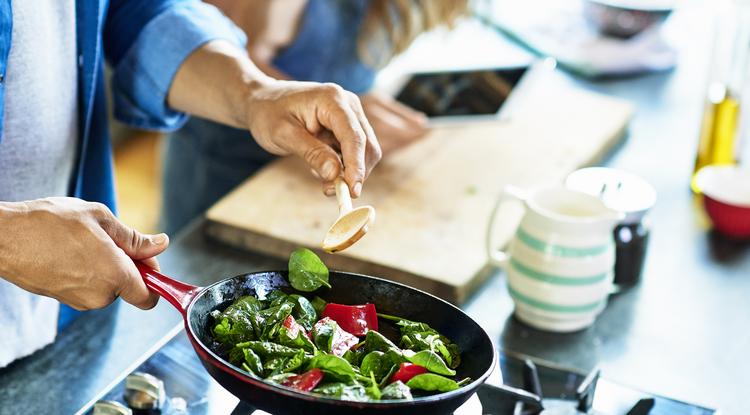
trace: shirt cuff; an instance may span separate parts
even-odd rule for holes
[[[187,114],[176,111],[167,106],[167,95],[173,79],[178,69],[191,53],[207,42],[220,39],[229,41],[243,48],[246,42],[245,34],[217,9],[210,5],[200,2],[186,2],[175,6],[158,15],[143,28],[137,39],[114,70],[112,84],[114,103],[114,114],[117,119],[127,124],[138,128],[161,131],[172,131],[180,127],[187,119]]]

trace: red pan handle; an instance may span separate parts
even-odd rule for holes
[[[181,312],[184,316],[191,301],[203,288],[175,280],[162,274],[140,261],[134,261],[147,287],[156,292]]]

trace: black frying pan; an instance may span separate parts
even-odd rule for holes
[[[487,333],[460,309],[434,296],[407,286],[378,278],[343,272],[330,272],[331,289],[322,288],[315,293],[327,301],[346,304],[374,303],[379,312],[400,316],[412,320],[425,322],[457,343],[461,351],[462,362],[457,369],[457,378],[470,377],[474,381],[456,391],[415,398],[410,401],[355,402],[311,395],[289,388],[268,383],[250,375],[221,358],[209,347],[212,343],[209,313],[216,309],[222,309],[242,295],[264,295],[271,290],[288,286],[286,272],[259,272],[241,275],[223,280],[204,288],[190,285],[169,278],[141,263],[135,262],[147,286],[162,296],[182,313],[187,334],[204,367],[218,383],[242,400],[258,408],[276,415],[323,414],[327,415],[356,413],[360,414],[427,415],[449,414],[465,402],[487,378],[492,370],[496,359],[495,349]],[[392,323],[381,321],[383,328]]]

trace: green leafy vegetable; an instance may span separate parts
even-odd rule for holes
[[[403,355],[409,362],[423,367],[429,371],[440,375],[453,376],[456,374],[455,370],[450,369],[442,359],[435,353],[429,350],[423,350],[417,353],[412,352],[411,350],[406,350]]]
[[[415,376],[409,380],[405,385],[412,389],[417,389],[425,391],[430,391],[447,392],[458,389],[459,385],[454,380],[432,373],[426,373]]]
[[[313,390],[313,393],[339,398],[344,400],[357,401],[366,401],[370,400],[365,389],[362,385],[354,383],[350,385],[340,382],[330,383],[322,385]]]
[[[365,352],[369,354],[370,352],[375,351],[387,352],[388,351],[395,351],[400,354],[401,352],[399,348],[395,344],[389,340],[383,335],[376,331],[368,331],[365,338],[365,345],[364,343]]]
[[[285,363],[281,371],[285,373],[294,371],[302,368],[309,360],[304,351],[300,350],[296,355],[292,357],[287,361]]]
[[[338,327],[337,323],[333,320],[329,319],[326,321],[322,320],[313,327],[312,334],[313,341],[318,348],[326,352],[330,353],[332,350],[334,335]]]
[[[381,392],[378,386],[378,384],[375,380],[374,373],[370,372],[370,385],[365,387],[366,392],[369,397],[374,400],[378,400],[381,399]]]
[[[294,302],[294,307],[292,313],[298,323],[303,326],[307,331],[311,330],[314,324],[318,319],[316,310],[308,299],[302,296],[295,294],[293,294],[288,297]]]
[[[319,353],[311,359],[306,370],[309,370],[313,368],[318,368],[322,370],[327,374],[339,381],[348,383],[353,382],[356,377],[357,379],[357,374],[349,362],[342,358],[334,355]]]
[[[399,327],[401,335],[400,345],[402,348],[409,349],[416,351],[427,350],[440,354],[450,368],[454,369],[460,365],[460,351],[457,345],[447,338],[425,323],[417,322],[412,321],[398,317],[379,313],[379,317],[396,322]]]
[[[387,399],[396,400],[398,399],[409,400],[413,399],[410,388],[407,385],[400,381],[397,381],[390,384],[381,390],[381,399]]]
[[[278,337],[277,339],[279,344],[292,348],[300,348],[314,355],[317,350],[316,346],[313,343],[307,336],[306,334],[301,331],[298,332],[296,337],[292,338],[291,335],[286,327],[281,326],[279,329]]]
[[[391,358],[384,353],[379,351],[374,351],[365,355],[360,366],[360,370],[363,375],[368,376],[373,375],[373,382],[381,380],[389,373],[394,363],[392,362]]]
[[[292,377],[314,369],[319,383],[322,370],[323,382],[310,393],[354,401],[413,400],[413,390],[428,392],[444,392],[454,390],[471,382],[469,378],[456,382],[454,368],[461,362],[458,346],[427,324],[379,313],[380,318],[392,321],[399,330],[397,342],[376,331],[370,330],[358,337],[342,329],[336,321],[329,317],[321,318],[327,301],[317,296],[310,299],[300,294],[274,289],[261,300],[251,295],[240,297],[225,309],[211,311],[209,322],[216,352],[251,375],[276,383],[286,385]],[[301,249],[294,251],[289,262],[289,281],[297,291],[313,291],[324,285],[328,287],[328,269],[312,251]],[[406,362],[424,367],[429,372],[415,376],[405,383],[401,381],[390,382],[402,364]]]
[[[237,347],[244,348],[249,348],[261,356],[266,358],[281,357],[290,357],[295,355],[300,351],[297,349],[281,345],[276,343],[263,341],[251,341],[237,344]]]
[[[331,287],[328,281],[329,275],[329,270],[316,254],[309,249],[299,248],[292,252],[289,261],[289,280],[293,288],[300,291],[309,292],[316,290],[322,286]]]
[[[327,303],[327,302],[318,296],[315,296],[311,302],[311,304],[313,307],[316,313],[318,318],[320,318]]]
[[[263,365],[260,357],[252,350],[248,348],[244,348],[246,349],[241,349],[244,357],[243,368],[249,372],[254,374],[257,376],[263,376]]]
[[[360,348],[354,347],[344,353],[343,358],[348,361],[351,365],[356,366],[360,366],[360,363],[364,356],[364,348],[358,347]]]

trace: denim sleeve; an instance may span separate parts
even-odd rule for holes
[[[187,115],[169,108],[167,104],[167,95],[175,74],[185,59],[195,50],[209,41],[223,39],[243,47],[246,40],[244,33],[238,28],[216,8],[198,1],[113,0],[105,31],[105,52],[113,69],[112,86],[115,118],[129,125],[149,130],[170,131],[179,128],[187,119]]]

